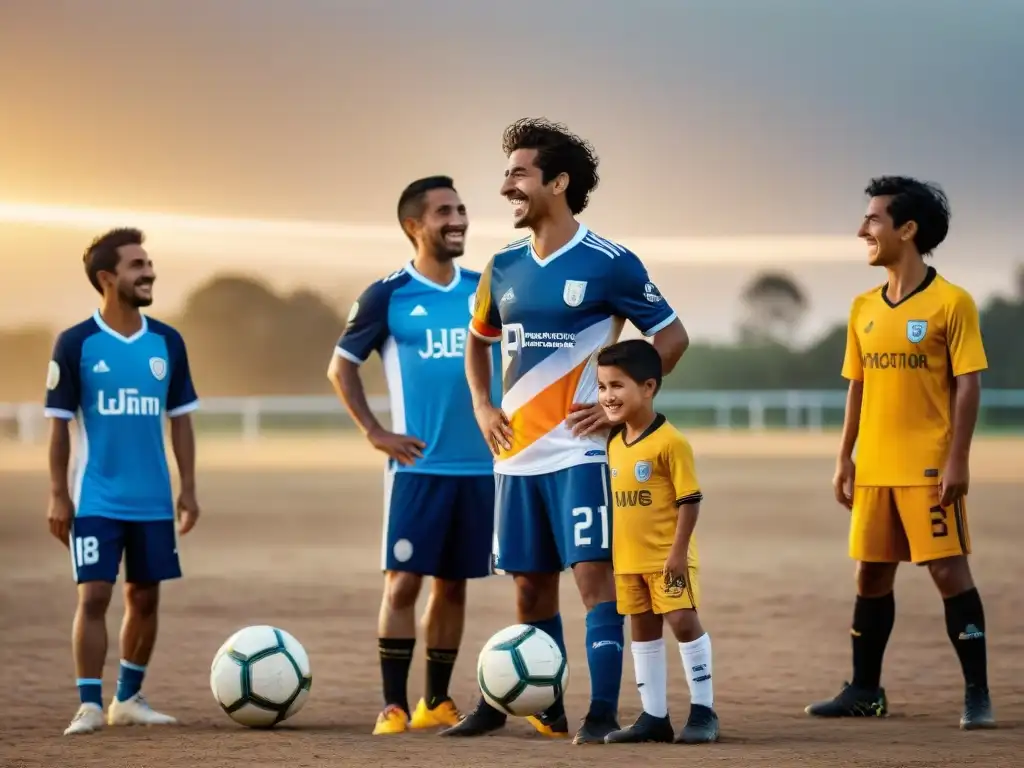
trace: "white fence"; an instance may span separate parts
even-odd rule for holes
[[[679,423],[723,429],[763,430],[769,428],[819,430],[841,424],[845,398],[844,390],[799,390],[739,391],[672,391],[660,393],[657,407]],[[348,417],[334,396],[207,397],[196,417],[198,428],[240,432],[244,439],[256,440],[263,432],[352,426]],[[1024,390],[985,390],[979,428],[1024,432]],[[0,437],[35,443],[45,435],[45,420],[39,403],[0,404]],[[387,397],[369,397],[372,409],[381,415],[388,412]]]

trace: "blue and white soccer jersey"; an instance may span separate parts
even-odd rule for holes
[[[389,460],[385,477],[384,522],[382,568],[452,579],[478,578],[489,574],[494,518],[493,458],[476,423],[464,368],[465,340],[480,274],[456,267],[454,279],[447,285],[438,285],[417,272],[411,264],[368,287],[353,306],[335,353],[356,364],[361,364],[375,351],[381,355],[389,388],[392,431],[419,438],[426,444],[422,457],[409,467]],[[494,382],[494,402],[500,397],[500,382]]]
[[[501,343],[503,390],[502,407],[513,429],[512,449],[501,451],[494,465],[497,476],[496,568],[508,572],[556,572],[580,562],[611,560],[611,517],[605,436],[574,437],[566,421],[572,403],[597,403],[597,355],[603,347],[617,340],[627,319],[648,337],[669,325],[677,316],[650,279],[641,261],[628,249],[598,236],[581,225],[571,241],[546,259],[538,259],[529,238],[513,243],[493,257],[481,277],[470,331],[481,339]]]
[[[153,583],[181,576],[177,547],[172,491],[165,449],[163,419],[184,415],[199,407],[191,376],[184,341],[175,328],[144,316],[141,330],[127,338],[108,327],[97,312],[93,317],[60,333],[48,368],[45,416],[78,421],[78,444],[71,483],[75,514],[71,527],[70,547],[76,582],[115,582],[124,556],[126,582]]]

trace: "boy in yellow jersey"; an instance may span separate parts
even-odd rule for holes
[[[653,400],[662,383],[662,366],[658,352],[647,341],[636,339],[613,344],[598,355],[599,401],[613,427],[607,447],[614,504],[612,543],[618,613],[630,616],[631,646],[643,710],[634,725],[607,734],[605,743],[671,742],[700,743],[717,741],[720,725],[713,707],[711,642],[698,617],[698,555],[693,535],[702,496],[695,472],[691,445],[654,407]],[[678,643],[691,694],[691,707],[687,723],[676,737],[668,715],[666,651],[662,623],[667,623]]]
[[[946,196],[937,186],[902,177],[873,178],[865,191],[870,201],[858,234],[868,245],[869,264],[886,269],[887,283],[853,299],[842,375],[850,381],[841,447],[833,484],[837,501],[852,511],[849,539],[850,556],[857,561],[857,595],[852,624],[853,678],[835,698],[807,706],[806,713],[821,717],[886,716],[888,703],[880,681],[883,656],[895,617],[893,586],[899,561],[926,565],[944,601],[947,633],[957,653],[965,681],[965,702],[960,724],[963,730],[995,726],[988,688],[984,610],[967,561],[971,545],[966,516],[970,448],[980,401],[980,372],[987,367],[976,305],[967,291],[946,281],[923,261],[947,236],[950,214]],[[857,467],[852,455],[857,444]]]

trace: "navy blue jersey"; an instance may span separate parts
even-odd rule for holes
[[[493,471],[493,458],[477,426],[464,367],[464,349],[480,274],[456,267],[454,279],[447,285],[438,285],[417,272],[410,262],[406,267],[369,286],[352,307],[347,325],[337,345],[335,353],[356,364],[362,364],[375,350],[382,358],[389,391],[393,431],[419,438],[426,444],[422,457],[411,466],[397,466],[395,471],[448,475],[490,475]],[[500,377],[493,376],[493,403],[500,399]],[[496,349],[493,359],[496,371],[499,361]]]
[[[191,377],[184,340],[173,327],[144,316],[141,330],[127,338],[108,327],[98,312],[89,319],[62,332],[57,338],[48,370],[45,416],[79,422],[79,442],[72,481],[72,494],[77,517],[96,516],[135,521],[160,520],[175,516],[164,439],[164,418],[180,416],[196,409],[199,403]]]

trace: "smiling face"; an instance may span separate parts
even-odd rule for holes
[[[616,366],[598,366],[598,377],[599,402],[611,424],[620,424],[627,421],[651,403],[657,387],[655,380],[651,379],[641,384],[629,377],[626,372]]]
[[[509,155],[504,181],[499,192],[512,206],[514,228],[533,227],[547,216],[556,197],[564,194],[568,184],[567,174],[560,174],[545,184],[543,180],[543,173],[536,163],[539,150],[533,149],[517,149]]]
[[[423,216],[419,219],[410,219],[405,222],[406,229],[415,240],[428,247],[439,260],[451,260],[464,254],[468,223],[467,210],[455,190],[448,188],[431,189],[425,194]]]
[[[136,308],[147,307],[153,303],[153,287],[156,277],[152,263],[145,249],[140,245],[125,245],[117,249],[119,258],[114,272],[102,271],[97,274],[104,293],[113,290],[123,303]]]
[[[884,267],[894,264],[902,257],[907,243],[913,242],[913,237],[917,230],[917,224],[913,221],[907,221],[900,227],[896,228],[889,210],[891,196],[877,196],[870,198],[864,218],[858,232],[858,237],[864,240],[868,250],[868,260],[870,265]]]

